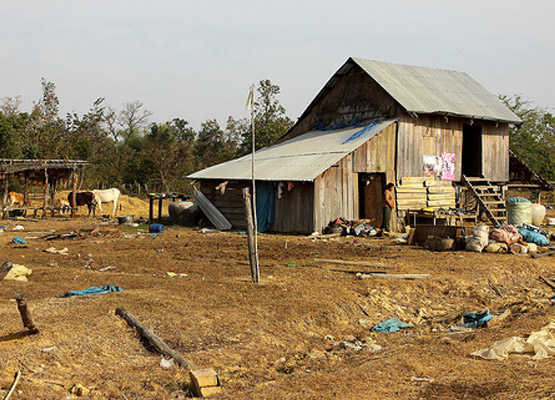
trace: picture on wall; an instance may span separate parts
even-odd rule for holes
[[[442,164],[441,179],[448,181],[455,181],[455,153],[451,153],[443,152],[442,155]]]
[[[423,176],[441,176],[442,161],[441,157],[424,155],[423,158]]]

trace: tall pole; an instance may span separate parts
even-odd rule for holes
[[[253,263],[255,272],[253,278],[254,282],[259,282],[260,278],[257,245],[257,226],[256,203],[256,192],[255,169],[255,116],[254,104],[255,102],[255,86],[251,84],[248,103],[251,109],[251,124],[252,146],[252,208],[253,226],[254,230],[253,235],[254,238],[253,243],[253,254],[254,258]]]

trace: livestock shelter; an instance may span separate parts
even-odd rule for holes
[[[76,192],[79,178],[83,173],[84,169],[89,163],[83,160],[29,159],[0,159],[0,180],[3,184],[4,191],[3,200],[3,218],[6,218],[10,211],[17,209],[22,211],[31,210],[35,213],[41,209],[45,217],[47,210],[54,211],[54,197],[57,187],[65,183],[71,182],[74,194]],[[23,187],[24,205],[15,207],[7,205],[9,182],[14,179],[18,180]],[[41,207],[35,207],[26,205],[30,197],[29,186],[42,186],[44,189],[40,195]],[[75,209],[72,209],[72,216],[75,216]]]
[[[442,201],[426,198],[426,192],[442,200],[446,198],[441,187],[445,184],[454,189],[462,182],[471,186],[473,181],[484,180],[491,188],[509,181],[509,124],[522,124],[521,120],[496,97],[465,73],[453,71],[400,65],[350,57],[324,86],[287,134],[275,145],[255,152],[258,218],[262,229],[278,232],[307,232],[320,231],[338,216],[347,219],[368,219],[374,227],[381,225],[384,187],[388,181],[406,185],[397,189],[397,215],[402,218],[413,207],[431,204],[440,206]],[[187,176],[200,182],[200,189],[238,230],[245,227],[240,189],[251,184],[250,154],[200,171]],[[426,189],[425,181],[439,189]],[[424,200],[412,200],[424,192]]]

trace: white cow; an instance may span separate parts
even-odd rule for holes
[[[97,204],[99,209],[100,215],[102,215],[102,203],[113,202],[113,210],[110,217],[114,217],[116,213],[116,209],[118,201],[121,195],[120,191],[116,188],[109,188],[111,189],[99,190],[93,190]]]

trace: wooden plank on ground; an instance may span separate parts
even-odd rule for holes
[[[357,275],[361,279],[405,279],[409,280],[418,279],[428,279],[432,276],[428,274],[398,274],[376,273],[362,273]]]
[[[384,264],[380,262],[364,261],[350,260],[328,259],[314,258],[314,262],[320,263],[335,264],[345,265],[366,266],[375,268],[386,269],[393,269],[396,267],[390,265]]]

